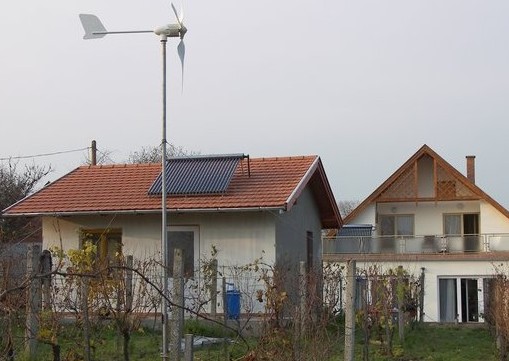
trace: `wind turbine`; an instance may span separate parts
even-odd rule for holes
[[[137,30],[115,31],[107,31],[103,24],[97,16],[92,14],[78,14],[85,32],[83,39],[87,40],[90,39],[98,39],[110,34],[125,34],[148,33],[153,33],[161,37],[161,42],[166,42],[167,37],[179,37],[180,41],[177,47],[178,54],[181,62],[182,74],[183,75],[185,52],[185,45],[183,40],[187,30],[183,23],[183,10],[178,14],[176,9],[173,3],[170,4],[177,20],[177,23],[169,24],[157,28],[153,30]],[[166,64],[165,50],[163,50],[163,64]]]
[[[181,62],[182,76],[182,85],[183,83],[184,68],[185,46],[183,40],[187,30],[183,23],[183,10],[179,15],[175,7],[172,2],[171,6],[176,17],[178,23],[173,23],[150,30],[107,31],[102,23],[97,16],[90,14],[80,14],[79,17],[85,31],[84,40],[101,38],[109,34],[124,34],[147,33],[153,33],[159,36],[162,47],[162,139],[161,148],[162,146],[162,195],[161,199],[162,217],[162,245],[163,271],[163,290],[162,305],[163,330],[162,360],[168,359],[168,334],[167,330],[168,318],[168,280],[169,276],[168,267],[168,246],[167,223],[167,204],[166,200],[167,196],[166,161],[166,146],[167,142],[166,137],[166,45],[168,37],[179,37],[180,41],[177,47],[178,54]]]

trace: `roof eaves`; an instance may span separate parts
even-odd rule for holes
[[[103,211],[57,211],[25,212],[6,214],[3,215],[6,217],[32,217],[41,216],[58,217],[79,216],[102,215],[110,215],[114,214],[118,215],[125,214],[130,214],[134,215],[139,214],[144,214],[157,213],[157,210],[105,210]]]
[[[43,191],[52,186],[58,182],[74,173],[79,169],[82,167],[77,167],[68,173],[58,178],[54,181],[49,184],[44,186],[33,193],[30,194],[4,209],[0,211],[0,215],[3,216],[10,216],[8,212],[19,204],[33,197],[39,193]],[[17,213],[16,216],[18,215]]]
[[[328,180],[322,163],[319,158],[319,166],[318,168],[322,183],[323,183],[327,197],[332,208],[333,216],[337,225],[333,228],[341,228],[344,223],[340,213],[338,205],[336,201]]]
[[[318,175],[324,191],[332,209],[334,226],[327,224],[327,228],[336,228],[342,227],[343,221],[329,183],[324,170],[320,157],[316,156],[316,157],[306,173],[297,186],[285,202],[286,206],[286,210],[290,210],[295,203],[302,192],[309,183],[314,175],[318,172]]]
[[[161,213],[161,209],[152,209],[150,210],[116,210],[94,211],[70,211],[38,212],[30,212],[10,214],[6,214],[5,217],[33,217],[40,216],[59,217],[82,216],[88,216],[95,215],[99,216],[106,215],[130,215],[153,214]],[[180,208],[174,209],[168,208],[168,212],[173,213],[204,213],[219,212],[223,213],[230,212],[247,212],[270,211],[276,211],[285,210],[284,206],[270,206],[266,207],[262,206],[255,206],[251,207],[237,207],[193,208]]]

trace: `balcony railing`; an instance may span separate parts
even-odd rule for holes
[[[478,234],[474,235],[437,235],[415,236],[350,236],[327,238],[323,238],[323,254],[414,254],[447,253],[500,252],[505,251],[509,251],[509,234]]]

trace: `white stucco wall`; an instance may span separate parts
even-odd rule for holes
[[[246,264],[251,262],[263,255],[266,263],[273,263],[275,259],[275,228],[273,215],[266,212],[246,212],[240,213],[181,214],[169,214],[169,226],[195,226],[199,228],[199,249],[195,249],[195,261],[202,255],[209,256],[213,245],[219,250],[218,257],[218,263],[225,266]],[[161,246],[161,220],[159,215],[136,215],[108,216],[74,217],[57,218],[49,217],[43,217],[43,248],[58,247],[61,241],[64,249],[79,248],[79,233],[80,229],[118,228],[122,230],[123,254],[131,254],[136,258],[141,259],[160,255]]]
[[[160,243],[160,219],[154,216],[149,215],[127,216],[109,216],[77,217],[67,217],[63,218],[43,217],[43,248],[47,249],[53,246],[60,247],[60,240],[64,250],[73,249],[78,249],[80,246],[79,235],[81,229],[94,229],[117,228],[122,230],[122,235],[123,253],[130,254],[139,259],[143,259],[149,257],[153,257],[159,254],[161,248]]]
[[[444,233],[443,224],[443,218],[444,214],[475,213],[479,213],[480,209],[479,202],[472,201],[466,202],[422,202],[418,203],[412,202],[390,203],[384,203],[378,204],[378,213],[381,214],[395,215],[399,214],[408,215],[414,215],[414,235],[435,235]]]
[[[350,223],[351,224],[370,224],[374,225],[375,223],[376,211],[376,206],[375,204],[371,204],[366,207],[363,212],[356,216]]]
[[[483,201],[480,205],[480,213],[481,211],[480,223],[481,233],[509,233],[509,221],[506,217],[490,204]]]
[[[201,285],[200,260],[204,257],[210,260],[212,245],[218,250],[217,259],[221,277],[225,276],[227,282],[235,283],[235,288],[241,291],[242,312],[262,312],[265,304],[255,301],[256,289],[263,289],[263,285],[258,282],[259,275],[254,276],[246,272],[235,271],[233,266],[244,266],[263,256],[263,262],[272,265],[275,261],[275,222],[273,214],[268,212],[255,211],[251,212],[235,213],[169,214],[170,229],[197,229],[198,236],[194,246],[194,264],[195,268],[194,281]],[[43,217],[43,248],[61,247],[65,250],[80,248],[79,234],[81,229],[121,229],[122,235],[123,253],[140,260],[151,258],[161,259],[161,215],[153,215],[140,215],[73,217],[58,218],[50,217]],[[222,300],[220,296],[218,311],[222,312]],[[222,282],[218,280],[218,292],[222,290]],[[196,293],[191,286],[186,292]]]
[[[257,258],[264,256],[264,260],[269,263],[273,263],[275,259],[275,228],[274,217],[271,213],[265,212],[247,212],[243,213],[208,213],[197,215],[188,214],[170,215],[171,225],[199,225],[200,229],[200,254],[209,256],[213,245],[219,250],[218,259],[218,263],[226,266],[235,265],[241,265],[253,262]]]
[[[350,224],[371,224],[376,225],[376,208],[379,214],[384,214],[395,215],[399,214],[404,215],[413,214],[415,223],[415,235],[436,235],[443,234],[443,214],[454,214],[479,213],[479,221],[480,233],[509,233],[509,219],[490,204],[484,201],[455,201],[453,202],[421,202],[379,203],[377,206],[373,205],[368,206],[363,212],[350,222]]]

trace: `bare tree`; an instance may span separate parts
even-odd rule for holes
[[[360,201],[358,200],[348,200],[346,201],[338,201],[338,206],[340,213],[343,218],[350,214],[360,203]]]
[[[110,164],[115,163],[115,162],[112,157],[113,155],[113,151],[108,149],[97,149],[96,151],[96,155],[95,164],[101,165],[102,164]],[[93,162],[91,152],[84,157],[82,164],[88,165],[92,165]]]
[[[21,170],[17,161],[9,160],[6,164],[0,163],[0,211],[24,198],[35,191],[38,184],[44,177],[52,171],[51,166],[26,165]],[[14,240],[22,240],[30,235],[34,230],[34,224],[28,218],[4,218],[0,219],[0,243],[5,243]]]
[[[147,147],[142,147],[140,150],[132,152],[130,154],[127,161],[129,163],[161,163],[161,151],[160,147],[149,146]]]
[[[139,150],[135,151],[130,154],[127,160],[127,163],[161,163],[161,146],[147,146],[142,148]],[[168,144],[167,151],[167,157],[190,156],[198,154],[198,153],[193,151],[189,151],[185,149],[181,146],[177,146],[172,144]]]

